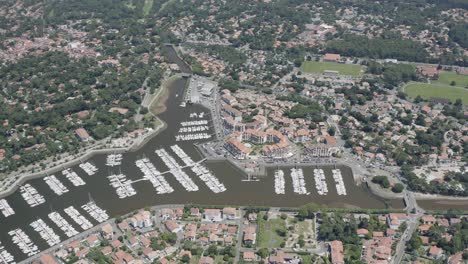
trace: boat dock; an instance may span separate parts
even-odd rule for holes
[[[306,186],[304,178],[303,171],[301,168],[295,169],[297,168],[292,168],[291,171],[291,177],[292,179],[294,192],[301,195],[306,195],[311,194],[307,192]]]
[[[41,204],[45,203],[45,197],[38,193],[36,189],[29,184],[24,185],[20,187],[20,192],[23,198],[31,207],[35,207]]]
[[[284,172],[285,171],[277,169],[279,170],[275,170],[275,175],[274,173],[275,179],[275,183],[274,185],[276,194],[285,194],[285,183]]]
[[[137,160],[135,163],[138,168],[143,172],[145,180],[149,180],[152,184],[158,194],[161,194],[172,193],[174,190],[169,184],[163,176],[162,173],[157,170],[153,163],[150,162],[148,158],[142,158],[144,159]]]
[[[187,191],[192,192],[197,191],[200,189],[198,187],[188,175],[183,171],[181,167],[177,162],[166,150],[162,149],[157,149],[156,153],[161,159],[164,163],[169,169],[172,175],[173,174],[174,175],[176,179]]]
[[[107,156],[106,161],[106,165],[112,167],[116,166],[120,166],[122,162],[122,154],[111,154]]]
[[[92,201],[82,206],[82,209],[86,211],[89,215],[99,223],[102,223],[108,220],[109,218],[109,216],[106,211],[97,206],[95,202]]]
[[[66,177],[75,187],[82,186],[86,184],[83,179],[79,176],[78,175],[77,173],[73,171],[69,168],[69,169],[64,170],[63,169],[62,174],[66,176]]]
[[[325,175],[323,169],[314,169],[314,178],[317,191],[319,195],[327,195],[328,193],[328,187],[326,182]]]
[[[6,199],[1,199],[0,202],[0,210],[5,217],[7,217],[15,214],[15,212],[11,207],[7,201]]]
[[[346,188],[342,177],[341,170],[339,169],[333,169],[332,171],[334,180],[335,180],[337,192],[338,195],[347,195]]]
[[[120,199],[123,199],[132,196],[136,195],[136,191],[131,184],[132,184],[132,181],[127,179],[127,177],[123,174],[116,174],[106,177],[109,179],[111,187],[115,188],[117,194]]]
[[[98,168],[94,165],[89,162],[85,162],[87,163],[81,163],[79,166],[84,172],[90,176],[94,175],[98,170]]]
[[[38,246],[34,244],[26,233],[23,233],[25,232],[18,228],[8,232],[8,233],[12,238],[13,243],[17,245],[23,253],[29,257],[38,254],[39,252]]]
[[[49,246],[53,246],[61,242],[60,238],[42,219],[38,219],[30,224],[30,225],[35,231],[39,233],[42,239],[44,239]]]
[[[46,183],[54,193],[60,196],[64,194],[65,193],[69,192],[69,189],[62,184],[54,175],[50,175],[52,176],[48,176],[44,177],[44,180]]]
[[[15,263],[14,258],[2,245],[0,242],[0,263],[5,264],[11,264]]]
[[[223,183],[220,182],[218,178],[203,165],[200,163],[196,163],[188,156],[184,150],[177,145],[174,145],[170,147],[174,153],[186,164],[184,165],[191,167],[191,169],[206,185],[209,189],[215,193],[220,193],[226,191],[226,188]]]
[[[66,220],[57,212],[53,212],[49,214],[48,215],[49,219],[61,229],[65,234],[68,238],[72,237],[78,234],[78,231]]]
[[[86,230],[92,227],[94,227],[93,226],[89,220],[88,220],[82,215],[72,206],[69,207],[64,209],[65,213],[72,219],[73,219],[75,223],[76,223],[84,230]]]

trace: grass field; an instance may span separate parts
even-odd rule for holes
[[[404,91],[409,97],[414,98],[419,95],[423,98],[428,99],[432,97],[436,97],[449,99],[454,103],[456,99],[461,98],[464,105],[468,105],[468,90],[460,87],[455,87],[447,85],[436,84],[416,83],[411,83],[404,87]]]
[[[304,72],[311,73],[322,73],[326,70],[330,70],[337,71],[341,74],[344,75],[349,75],[355,77],[357,77],[361,75],[362,66],[353,64],[344,64],[329,62],[324,62],[306,61],[301,65],[300,70]]]
[[[281,229],[286,229],[285,221],[281,219],[273,219],[265,221],[259,217],[258,226],[258,247],[263,248],[261,247],[268,248],[278,248],[283,241],[285,241],[285,238],[278,235],[276,230]]]
[[[151,10],[152,9],[154,0],[146,0],[144,4],[143,11],[144,16],[147,16]]]
[[[455,86],[464,87],[468,86],[468,75],[461,75],[454,72],[450,72],[444,71],[440,73],[439,76],[438,80],[434,81],[434,82],[442,84],[451,85],[449,84],[453,81],[455,81]]]

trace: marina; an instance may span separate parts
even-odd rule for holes
[[[41,219],[38,219],[30,224],[30,225],[35,231],[39,233],[42,238],[43,239],[44,239],[49,246],[53,246],[57,244],[61,241],[59,236]]]
[[[86,211],[91,217],[97,221],[97,222],[102,223],[109,219],[109,216],[106,211],[102,209],[95,204],[96,203],[92,201],[82,206],[82,209]]]
[[[52,176],[48,176],[44,177],[44,180],[53,192],[59,196],[64,194],[65,193],[69,192],[69,189],[62,184],[54,175],[50,175]]]
[[[87,163],[82,163],[78,166],[88,175],[91,176],[95,174],[98,170],[98,168],[94,165],[89,162],[85,162]]]
[[[182,170],[180,166],[176,161],[166,150],[162,149],[157,149],[156,153],[161,159],[164,163],[169,169],[172,174],[174,175],[177,180],[185,189],[186,190],[190,192],[194,192],[199,190],[198,186],[194,183],[192,179]]]
[[[337,194],[340,195],[347,195],[346,188],[342,177],[341,170],[339,169],[334,169],[332,170],[333,176],[333,178],[336,184]]]
[[[159,194],[165,194],[174,192],[174,190],[169,184],[163,176],[156,168],[152,162],[147,158],[143,158],[143,159],[136,160],[135,165],[143,172],[144,176],[144,179],[149,180],[155,189],[158,195]]]
[[[75,172],[70,169],[65,169],[67,170],[63,170],[62,173],[75,187],[82,186],[86,184],[82,178]]]
[[[114,188],[119,198],[122,199],[132,196],[136,195],[137,193],[136,191],[131,184],[132,184],[132,181],[127,179],[127,177],[123,174],[114,174],[107,177],[110,181],[110,185]]]
[[[221,183],[217,177],[203,165],[200,163],[195,163],[179,145],[172,145],[171,148],[174,153],[183,161],[185,165],[191,167],[191,169],[206,185],[212,192],[216,193],[220,193],[226,191],[226,188],[223,183]]]
[[[67,237],[72,237],[78,234],[78,231],[66,220],[57,212],[53,212],[48,214],[49,219],[62,230]]]
[[[284,171],[282,170],[275,170],[275,174],[274,175],[275,179],[275,183],[274,185],[276,194],[285,194],[285,184]]]
[[[92,227],[94,227],[93,226],[89,220],[88,220],[82,215],[72,206],[71,206],[64,209],[65,213],[77,224],[84,230],[86,230]]]
[[[138,193],[134,196],[120,200],[115,193],[115,188],[110,185],[107,176],[111,174],[107,165],[107,154],[97,154],[87,160],[80,160],[70,168],[86,181],[86,185],[79,188],[70,188],[67,182],[62,181],[70,190],[66,195],[58,196],[53,193],[42,178],[33,179],[26,181],[42,194],[48,202],[31,209],[24,201],[20,189],[6,196],[9,203],[16,213],[7,218],[1,218],[0,238],[6,250],[12,254],[17,262],[23,260],[27,257],[12,241],[8,231],[20,228],[28,233],[42,251],[49,247],[28,224],[39,218],[46,220],[52,211],[58,212],[75,227],[78,232],[82,232],[83,218],[76,209],[76,214],[65,208],[76,207],[83,215],[89,216],[80,207],[90,201],[89,196],[112,217],[129,213],[147,206],[173,204],[235,205],[242,205],[284,207],[298,207],[311,202],[321,205],[336,208],[359,208],[378,209],[385,208],[400,209],[405,207],[401,199],[384,199],[371,193],[365,184],[358,185],[354,182],[352,169],[346,165],[300,166],[304,171],[304,175],[313,175],[313,168],[324,169],[328,185],[334,185],[331,169],[340,169],[348,196],[338,195],[333,187],[327,195],[323,196],[314,191],[309,195],[296,195],[293,191],[289,175],[291,166],[280,166],[285,175],[286,186],[285,195],[277,195],[272,189],[275,181],[274,172],[279,166],[267,167],[265,176],[260,176],[258,181],[244,182],[249,177],[246,173],[230,162],[223,159],[203,161],[203,165],[226,186],[226,191],[215,195],[189,168],[183,169],[199,186],[200,191],[189,192],[168,172],[164,163],[154,154],[156,149],[167,148],[177,143],[194,162],[205,159],[191,141],[175,142],[174,135],[178,133],[181,122],[189,120],[197,122],[198,118],[189,119],[190,113],[199,113],[207,110],[202,106],[188,103],[184,109],[180,107],[183,96],[175,98],[175,94],[183,95],[187,79],[179,79],[172,82],[166,105],[166,111],[158,115],[167,125],[164,129],[137,150],[122,153],[122,163],[117,172],[128,176]],[[146,157],[160,171],[169,185],[173,188],[173,192],[156,195],[154,186],[141,179],[146,175],[136,165],[136,161]],[[92,164],[98,169],[92,178],[81,168],[80,161]],[[313,177],[305,177],[306,184],[312,188],[314,184]],[[63,237],[67,237],[57,228],[56,233]],[[458,206],[462,209],[468,209],[466,203]],[[63,168],[58,168],[54,175],[60,174]],[[425,207],[430,208],[434,203],[425,203]],[[93,224],[87,220],[89,229]],[[199,141],[201,147],[204,147],[203,141]],[[169,50],[167,54],[176,54]],[[66,209],[71,215],[63,211]],[[94,219],[88,219],[94,223]]]
[[[27,203],[29,205],[32,207],[35,207],[45,202],[45,198],[40,194],[39,194],[37,190],[29,184],[24,185],[20,187],[20,192],[23,198]]]
[[[314,178],[317,191],[319,195],[327,195],[328,193],[328,187],[326,181],[325,175],[323,169],[314,169]]]
[[[8,217],[15,214],[15,212],[11,207],[6,199],[0,199],[0,210],[4,216],[4,217]]]
[[[122,154],[110,154],[109,156],[108,154],[106,161],[106,165],[112,167],[116,166],[120,166],[122,163]]]
[[[40,252],[39,251],[38,247],[31,240],[29,236],[24,233],[24,231],[18,228],[8,232],[8,233],[12,238],[13,243],[17,245],[22,252],[27,256],[31,256],[35,255]]]
[[[307,195],[311,193],[307,192],[306,185],[304,178],[303,170],[300,168],[292,168],[291,171],[291,176],[293,185],[294,193],[296,193],[302,195]]]
[[[3,264],[11,264],[15,263],[13,255],[10,254],[4,247],[0,242],[0,263]]]

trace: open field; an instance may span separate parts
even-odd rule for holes
[[[340,74],[345,75],[349,75],[355,77],[357,77],[361,75],[362,66],[353,64],[344,64],[329,62],[324,62],[306,61],[301,65],[300,70],[304,72],[311,73],[322,73],[326,70],[338,71]]]
[[[455,87],[448,85],[437,84],[415,83],[410,83],[404,87],[403,90],[409,97],[414,98],[419,95],[423,98],[428,99],[432,97],[436,97],[450,99],[453,103],[457,99],[461,98],[464,105],[468,104],[468,90],[460,87]]]
[[[285,238],[280,236],[276,231],[279,230],[286,230],[285,221],[281,219],[272,219],[265,221],[259,217],[258,224],[258,234],[257,238],[258,242],[258,247],[263,248],[261,247],[268,248],[278,248],[283,241],[285,241]]]
[[[455,86],[461,87],[465,87],[468,86],[468,75],[463,75],[452,72],[442,71],[439,75],[439,79],[433,82],[438,83],[448,85],[453,81],[455,81]]]

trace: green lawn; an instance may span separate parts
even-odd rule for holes
[[[300,70],[304,72],[313,73],[322,73],[326,70],[330,70],[337,71],[341,74],[344,75],[350,75],[355,77],[359,77],[361,74],[362,67],[361,65],[349,64],[345,64],[329,62],[324,62],[306,61],[301,65]]]
[[[434,81],[434,82],[442,84],[450,85],[452,81],[455,81],[455,86],[463,87],[467,87],[468,85],[468,75],[463,75],[452,72],[451,72],[444,71],[440,73],[439,76],[438,80]]]
[[[144,6],[143,8],[143,12],[144,16],[147,16],[151,10],[152,9],[154,0],[145,0]]]
[[[285,221],[281,219],[273,219],[266,221],[259,217],[258,224],[258,233],[257,237],[258,243],[258,247],[263,248],[278,248],[283,241],[285,241],[285,238],[278,235],[276,230],[281,229],[286,229]]]
[[[436,97],[450,99],[453,103],[457,99],[461,98],[464,105],[468,104],[468,90],[460,87],[455,87],[447,85],[436,84],[416,83],[411,83],[404,87],[404,91],[409,97],[414,98],[419,95],[423,98],[428,99],[432,97]]]

